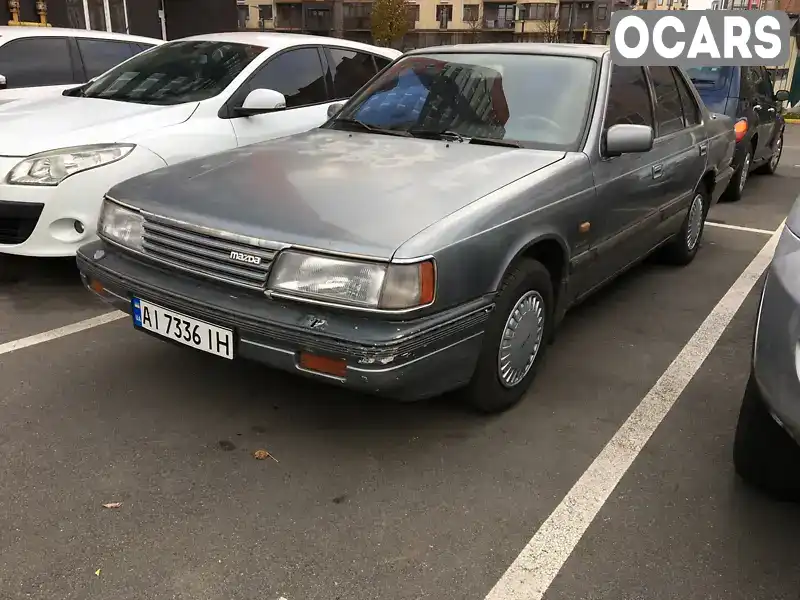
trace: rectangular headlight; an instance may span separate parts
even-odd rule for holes
[[[401,265],[377,263],[325,256],[293,251],[284,251],[278,257],[271,271],[269,287],[273,291],[285,294],[358,307],[391,310],[404,310],[429,304],[434,300],[435,284],[435,271],[432,261]]]
[[[138,212],[124,207],[105,198],[97,229],[98,234],[112,241],[124,246],[138,251],[142,251],[144,217]]]

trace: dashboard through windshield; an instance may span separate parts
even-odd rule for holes
[[[79,95],[84,97],[149,104],[169,105],[206,100],[221,93],[266,47],[225,42],[199,41],[172,41],[138,55],[107,72],[84,88]]]

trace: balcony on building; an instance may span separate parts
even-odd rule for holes
[[[303,28],[303,7],[302,3],[288,2],[275,2],[275,13],[274,26],[276,30],[283,31],[301,31]]]
[[[520,41],[529,42],[555,42],[559,41],[558,0],[551,0],[546,2],[528,2],[518,4],[517,22],[514,27]]]
[[[332,2],[308,2],[304,3],[290,2],[276,2],[274,26],[277,31],[300,31],[307,33],[321,35],[329,35],[333,28],[332,7]]]
[[[493,2],[484,2],[483,7],[483,28],[489,30],[496,30],[513,32],[515,27],[516,7],[516,2],[510,2],[497,3]]]
[[[562,0],[559,11],[559,31],[560,29],[559,41],[569,43],[592,43],[592,32],[594,25],[594,2],[581,1],[565,2]]]
[[[343,26],[345,31],[370,31],[372,27],[371,17],[372,7],[372,2],[352,2],[343,4]]]

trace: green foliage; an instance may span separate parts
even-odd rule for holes
[[[375,43],[382,46],[390,46],[405,35],[409,29],[409,3],[405,0],[374,0],[372,7],[371,19],[372,23],[372,35]]]

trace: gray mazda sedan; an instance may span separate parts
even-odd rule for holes
[[[749,380],[744,395],[734,442],[734,462],[736,470],[743,479],[781,499],[800,500],[800,386],[800,199],[795,204],[786,223],[767,273],[757,317]]]
[[[669,67],[614,67],[605,46],[516,43],[441,47],[413,51],[395,60],[314,131],[193,160],[132,179],[109,190],[98,226],[99,241],[82,247],[76,259],[87,287],[131,315],[134,328],[227,359],[244,358],[366,392],[412,400],[458,389],[475,408],[487,412],[504,410],[521,400],[566,309],[654,251],[675,264],[687,265],[698,252],[707,210],[729,183],[735,136],[732,119],[709,114],[683,71]],[[292,91],[275,80],[275,105],[260,111],[297,110],[315,102],[315,89],[333,84],[327,78]],[[250,110],[243,119],[260,118]]]

